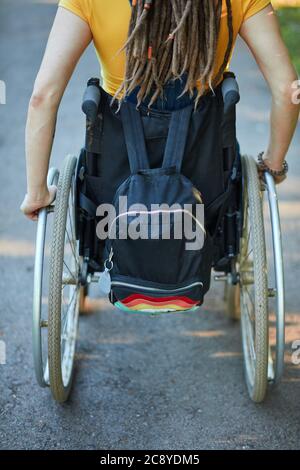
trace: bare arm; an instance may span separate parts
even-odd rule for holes
[[[63,8],[59,8],[51,31],[42,63],[35,82],[32,96],[29,104],[26,128],[26,155],[27,177],[27,194],[20,209],[30,218],[36,221],[37,215],[37,210],[49,204],[54,196],[54,189],[47,190],[47,174],[55,129],[57,113],[62,96],[78,61],[84,51],[93,38],[88,24],[76,15]]]
[[[269,86],[272,96],[272,103],[270,121],[270,132],[269,143],[264,155],[264,158],[269,167],[275,169],[281,169],[283,161],[287,152],[295,130],[298,119],[300,106],[292,101],[292,97],[295,92],[293,85],[297,79],[297,74],[291,62],[288,52],[281,35],[277,18],[272,7],[268,6],[260,12],[246,20],[243,24],[240,30],[240,34],[250,49],[257,63]]]

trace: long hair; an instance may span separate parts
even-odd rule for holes
[[[192,97],[196,87],[199,83],[196,99],[196,105],[208,86],[212,89],[222,76],[229,59],[233,42],[232,13],[231,0],[226,0],[229,40],[222,64],[217,72],[214,69],[222,6],[222,0],[132,0],[132,10],[127,40],[123,48],[126,52],[126,61],[125,76],[122,84],[115,94],[115,98],[119,99],[131,93],[138,86],[138,106],[146,96],[151,96],[149,107],[162,94],[164,85],[170,80],[185,77],[186,83],[182,94],[189,92]]]

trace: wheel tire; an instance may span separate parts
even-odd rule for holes
[[[62,282],[65,241],[65,234],[69,201],[70,191],[73,180],[77,159],[73,156],[69,156],[65,159],[59,180],[55,204],[53,231],[50,260],[49,285],[49,305],[48,328],[48,346],[50,387],[54,399],[59,402],[63,402],[67,400],[71,389],[74,367],[74,357],[72,357],[72,363],[68,383],[64,383],[62,371],[61,342]]]
[[[263,218],[262,197],[256,164],[253,158],[248,156],[242,156],[244,186],[244,222],[243,233],[241,242],[240,265],[241,314],[241,323],[246,381],[250,397],[255,402],[262,402],[266,395],[268,380],[268,292],[267,269],[264,225]],[[249,309],[246,313],[245,294],[245,287],[243,284],[243,259],[245,247],[245,236],[248,236],[247,226],[249,222],[252,236],[253,256],[253,285],[255,282],[254,299],[254,306],[255,310],[254,314],[255,332],[253,333],[247,322],[247,316],[249,316]],[[255,359],[254,361],[249,352],[249,343],[250,328],[254,340]],[[249,205],[249,218],[245,213]],[[246,250],[248,250],[247,240],[246,242]]]

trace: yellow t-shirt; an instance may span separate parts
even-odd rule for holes
[[[81,18],[88,23],[92,32],[96,52],[101,66],[102,86],[109,94],[114,95],[123,80],[125,67],[125,52],[118,53],[126,41],[131,11],[129,0],[60,0],[58,5],[69,10]],[[255,14],[272,2],[269,0],[231,0],[233,16],[233,34],[235,43],[240,28],[244,20]],[[227,1],[223,0],[222,14],[221,21],[215,68],[217,73],[223,61],[228,41],[227,15],[226,2]]]

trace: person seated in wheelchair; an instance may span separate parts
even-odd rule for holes
[[[276,289],[268,289],[261,186],[265,181],[273,206],[273,235],[280,238],[280,229],[274,184],[284,181],[287,171],[285,157],[295,129],[299,113],[298,100],[291,100],[297,76],[281,37],[276,16],[269,0],[110,0],[61,0],[29,104],[26,134],[27,190],[21,209],[29,219],[38,221],[34,284],[33,328],[34,361],[37,380],[41,386],[50,386],[54,398],[60,402],[67,400],[72,384],[78,315],[90,281],[98,280],[101,292],[107,294],[114,305],[126,311],[154,313],[191,311],[202,304],[204,295],[209,288],[211,267],[225,274],[218,277],[226,282],[226,296],[231,318],[238,315],[237,293],[242,300],[240,304],[245,371],[249,395],[254,402],[263,401],[269,381],[277,382],[282,374],[284,358],[284,288],[280,242],[275,251]],[[240,155],[235,133],[235,105],[239,98],[237,83],[228,66],[239,33],[250,49],[272,92],[269,142],[256,163],[251,157]],[[61,170],[48,169],[59,103],[77,63],[86,48],[93,41],[100,61],[102,80],[90,79],[85,93],[83,109],[87,116],[86,143],[78,157],[67,156]],[[50,258],[47,313],[44,318],[41,306],[47,214],[53,214],[54,220]],[[268,296],[277,296],[277,345],[274,356],[268,345]],[[200,244],[191,243],[190,233],[180,232],[184,219],[189,220],[192,236],[198,229]],[[103,204],[116,210],[113,219],[106,224]],[[42,328],[48,329],[46,351],[41,340]],[[131,223],[140,236],[127,237]],[[153,224],[144,223],[149,215],[155,219]],[[116,227],[120,237],[110,236]],[[169,216],[167,224],[163,218],[165,213]],[[250,286],[252,290],[254,300],[249,296]],[[204,212],[196,213],[200,205]],[[260,279],[254,289],[254,279]]]
[[[295,128],[299,107],[291,102],[291,84],[298,78],[280,34],[278,23],[270,2],[266,0],[227,0],[212,2],[205,0],[200,2],[180,1],[180,12],[174,2],[144,1],[132,2],[133,10],[126,0],[111,1],[61,0],[57,12],[41,67],[37,76],[29,106],[28,114],[26,146],[28,173],[28,187],[22,210],[30,218],[36,219],[37,211],[48,204],[54,198],[53,191],[46,186],[46,176],[55,126],[55,119],[62,96],[78,61],[90,42],[94,42],[101,64],[103,88],[112,97],[119,91],[122,83],[123,92],[129,94],[136,86],[142,85],[139,96],[139,102],[150,93],[149,86],[151,82],[161,86],[189,69],[188,91],[195,87],[203,93],[200,83],[205,80],[213,86],[222,80],[222,74],[228,63],[238,34],[242,37],[251,50],[271,89],[273,99],[270,140],[264,154],[265,164],[275,170],[280,170]],[[172,109],[180,105],[176,92],[166,106]],[[154,26],[152,30],[145,33],[145,26],[148,22]],[[154,45],[152,36],[159,26],[163,25],[156,36]],[[130,22],[130,34],[126,49],[121,50],[126,42]],[[281,181],[282,177],[277,177],[277,182]],[[157,82],[157,70],[160,76]],[[199,12],[197,19],[194,12]]]
[[[271,173],[278,184],[286,178],[287,165],[284,159],[296,125],[299,107],[291,102],[291,85],[297,78],[280,35],[275,14],[268,0],[178,1],[161,2],[157,0],[107,2],[103,1],[61,0],[29,106],[26,134],[26,148],[28,188],[21,209],[31,220],[37,220],[39,210],[54,201],[56,188],[46,183],[56,116],[61,98],[77,62],[92,39],[101,62],[102,86],[95,78],[89,81],[85,104],[87,119],[86,143],[77,164],[76,181],[76,225],[80,256],[85,260],[82,277],[85,284],[88,274],[103,271],[100,283],[115,305],[128,309],[177,311],[196,307],[201,304],[210,284],[210,268],[229,272],[231,259],[238,254],[241,232],[240,181],[240,158],[235,131],[235,105],[238,100],[238,89],[228,65],[238,33],[246,41],[270,87],[273,96],[269,144],[257,163],[259,170]],[[205,223],[198,224],[204,236],[202,246],[191,255],[184,247],[187,241],[182,236],[180,244],[175,236],[166,243],[118,242],[104,241],[97,231],[102,221],[97,209],[102,204],[113,204],[117,211],[116,226],[128,211],[122,212],[116,200],[116,194],[130,200],[132,204],[143,204],[148,215],[152,213],[150,204],[178,204],[183,215],[185,202],[193,206],[190,215],[197,226],[197,220],[192,213],[198,201],[204,204]],[[171,213],[174,228],[176,224],[175,213]],[[226,213],[235,214],[234,218],[226,218]],[[161,194],[155,196],[157,185]],[[159,237],[165,228],[160,226]],[[138,282],[143,279],[143,290]],[[95,111],[88,104],[96,106]]]

